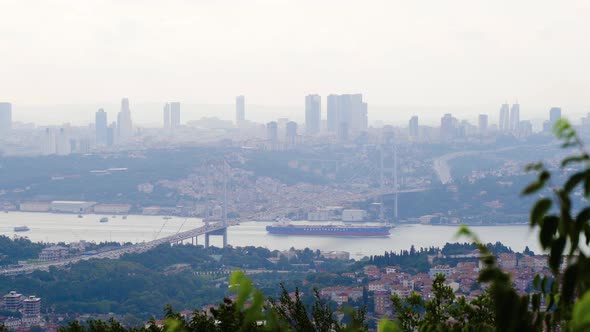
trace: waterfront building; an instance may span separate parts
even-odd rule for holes
[[[53,246],[42,249],[39,255],[39,260],[42,261],[51,261],[60,260],[66,258],[69,254],[69,249],[65,247],[59,246]]]

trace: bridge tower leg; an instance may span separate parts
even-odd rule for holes
[[[209,246],[209,235],[207,232],[205,235],[205,248],[208,248]]]
[[[223,248],[227,247],[227,227],[223,229]]]

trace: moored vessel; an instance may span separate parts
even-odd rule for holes
[[[329,236],[342,237],[385,237],[389,236],[391,227],[387,226],[355,226],[323,225],[298,225],[278,223],[266,227],[267,232],[272,234],[289,235]]]
[[[31,230],[26,226],[18,226],[14,227],[14,232],[25,232]]]

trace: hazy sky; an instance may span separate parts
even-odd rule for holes
[[[362,92],[370,105],[495,105],[518,98],[523,105],[547,106],[590,105],[590,1],[492,0],[375,1],[319,0],[171,0],[161,1],[139,0],[38,0],[0,0],[0,99],[18,104],[115,103],[125,95],[133,101],[155,102],[174,100],[192,103],[231,104],[235,95],[245,94],[248,102],[264,105],[301,105],[306,93],[333,93]]]

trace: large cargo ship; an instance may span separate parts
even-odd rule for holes
[[[302,235],[348,237],[385,237],[389,236],[391,227],[387,226],[346,226],[324,225],[297,225],[277,223],[266,227],[267,232],[272,234],[291,235]]]

